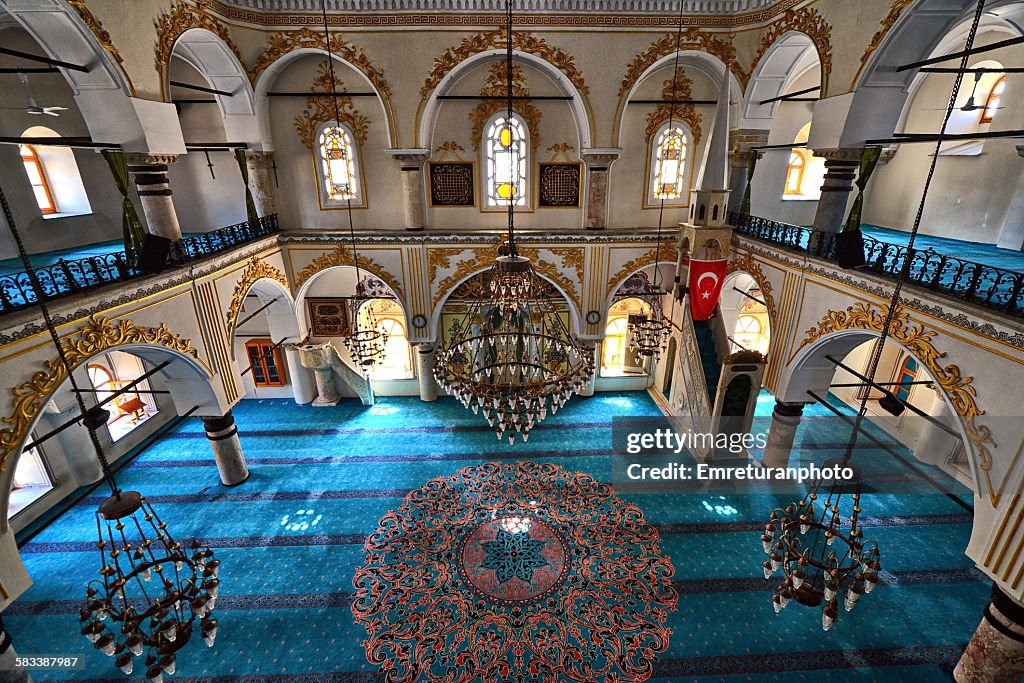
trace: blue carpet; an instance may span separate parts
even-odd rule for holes
[[[931,249],[938,253],[1017,272],[1024,272],[1024,252],[1000,248],[993,244],[987,244],[930,235],[919,234],[915,241],[915,248],[919,250]],[[881,241],[906,246],[909,241],[909,232],[872,225],[864,224],[861,229],[867,235]]]
[[[363,543],[385,513],[399,506],[406,492],[466,466],[523,459],[551,463],[607,481],[611,478],[611,420],[613,416],[659,416],[658,408],[646,393],[602,393],[590,399],[575,399],[531,434],[529,444],[510,446],[480,426],[482,421],[449,399],[426,404],[414,398],[383,398],[371,408],[349,400],[334,408],[299,407],[287,400],[245,400],[234,410],[251,472],[251,480],[236,488],[221,487],[200,420],[190,421],[139,456],[119,477],[123,488],[143,490],[179,538],[192,534],[207,540],[222,563],[222,590],[217,606],[220,634],[213,650],[196,640],[183,651],[173,680],[185,683],[293,683],[382,680],[361,646],[367,632],[355,623],[351,609],[353,572],[364,562]],[[862,499],[867,537],[879,541],[884,572],[882,585],[826,633],[820,629],[820,611],[793,605],[777,616],[771,606],[769,583],[760,577],[760,533],[767,513],[790,500],[769,494],[722,495],[638,492],[617,487],[619,498],[636,504],[661,535],[661,550],[672,559],[679,602],[666,624],[672,631],[669,648],[655,664],[653,681],[765,681],[842,680],[943,681],[976,627],[989,596],[989,585],[964,554],[971,530],[971,517],[941,494],[868,494]],[[21,654],[77,654],[85,659],[83,670],[34,672],[37,681],[105,681],[125,678],[78,633],[77,611],[84,584],[96,574],[94,510],[99,494],[66,512],[22,549],[34,586],[3,615]],[[804,449],[828,458],[842,448],[843,434],[829,432],[834,423],[809,420],[798,436]],[[857,453],[864,467],[903,471],[890,457],[869,449]],[[759,414],[770,414],[771,398],[759,401]],[[810,407],[808,418],[826,414],[821,407]]]

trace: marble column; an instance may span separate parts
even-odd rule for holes
[[[954,679],[959,683],[1009,683],[1020,681],[1024,675],[1024,607],[1002,592],[998,586],[993,586],[992,602],[985,608],[983,618],[953,672]]]
[[[777,401],[772,415],[772,419],[762,459],[762,465],[766,467],[785,467],[789,465],[796,434],[801,419],[805,404],[801,403],[786,403]]]
[[[245,159],[249,177],[249,188],[254,200],[258,214],[262,217],[277,213],[276,196],[276,185],[273,167],[273,152],[245,151]]]
[[[315,407],[325,407],[337,405],[340,401],[341,397],[336,388],[333,368],[330,366],[313,368],[318,395],[312,404]]]
[[[217,417],[203,417],[204,428],[216,461],[222,483],[227,486],[233,486],[243,483],[250,475],[245,461],[233,415],[230,410],[225,415]]]
[[[426,207],[425,186],[423,176],[423,166],[430,156],[430,149],[392,149],[387,151],[388,155],[400,164],[404,212],[406,230],[411,231],[423,230],[426,226]]]
[[[175,241],[181,240],[182,236],[172,199],[172,194],[167,175],[169,165],[177,160],[177,155],[143,154],[127,154],[126,159],[128,168],[135,183],[142,207],[148,232]]]
[[[584,212],[584,228],[591,230],[601,230],[607,227],[608,220],[609,174],[611,165],[621,154],[621,148],[591,148],[582,150],[580,156],[586,167],[586,204]]]
[[[302,366],[298,350],[285,346],[285,353],[286,364],[295,402],[300,405],[304,405],[313,401],[317,395],[315,380],[312,371]]]
[[[32,680],[27,670],[22,667],[16,666],[15,662],[18,655],[14,648],[10,634],[5,628],[1,617],[0,619],[0,677],[6,683],[31,683]]]
[[[438,386],[433,374],[432,362],[434,349],[433,345],[423,343],[416,345],[415,350],[416,374],[418,380],[420,399],[427,402],[435,401],[438,397]]]
[[[813,225],[814,230],[821,232],[836,233],[840,231],[845,221],[850,194],[853,189],[862,149],[827,149],[825,150],[814,150],[814,154],[825,159],[826,172],[821,189],[821,196],[818,203]]]
[[[744,196],[749,178],[748,154],[756,147],[767,145],[769,130],[749,129],[737,129],[729,133],[730,193],[727,206],[728,213],[738,212]],[[763,153],[757,152],[759,160],[763,157]]]

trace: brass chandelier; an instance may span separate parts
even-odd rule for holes
[[[499,439],[507,436],[510,444],[519,436],[526,441],[532,428],[546,417],[549,411],[553,414],[589,381],[594,371],[593,350],[573,338],[556,307],[543,294],[544,286],[528,258],[519,255],[515,242],[514,209],[516,197],[523,190],[510,181],[502,195],[508,202],[508,240],[485,278],[486,286],[482,295],[471,304],[468,312],[435,355],[432,368],[438,384],[476,414],[481,411]],[[511,123],[513,114],[512,81],[512,0],[508,0],[506,59],[509,86],[505,128],[500,135],[501,144],[511,148],[513,141]]]

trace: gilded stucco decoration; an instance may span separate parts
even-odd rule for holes
[[[656,263],[678,262],[679,254],[673,238],[672,242],[664,241],[659,248],[655,246],[643,254],[632,259],[623,265],[608,281],[607,295],[611,295],[628,278],[635,273]]]
[[[507,111],[507,102],[497,99],[483,99],[468,115],[473,124],[471,141],[474,149],[479,149],[484,126],[489,118],[494,114],[501,111]],[[480,92],[481,97],[491,98],[508,96],[508,80],[507,65],[502,62],[496,62],[491,67],[485,83]],[[542,113],[528,100],[518,100],[513,102],[513,111],[521,116],[526,123],[529,131],[531,147],[536,150],[540,139],[539,126]],[[521,67],[513,64],[512,75],[512,91],[514,96],[527,97],[531,94]]]
[[[832,69],[831,27],[821,14],[813,7],[804,7],[797,10],[787,10],[782,17],[773,22],[762,36],[760,47],[752,62],[751,73],[769,49],[773,45],[788,32],[797,32],[807,35],[816,47],[821,67],[821,96],[825,97],[827,93],[828,78]]]
[[[305,108],[293,121],[302,142],[311,150],[315,150],[317,130],[320,125],[335,120],[335,106],[332,98],[311,96],[307,98]],[[352,98],[344,95],[346,87],[342,80],[335,73],[334,78],[334,86],[339,94],[337,101],[337,115],[340,122],[349,128],[356,142],[360,145],[365,144],[370,120],[354,108]],[[310,92],[332,92],[330,69],[326,63],[320,63]]]
[[[135,89],[130,77],[124,65],[124,60],[119,51],[113,42],[109,32],[104,29],[101,22],[93,15],[86,5],[85,0],[68,0],[68,4],[74,9],[85,24],[93,34],[99,43],[114,59],[124,76],[132,95],[135,96]]]
[[[494,31],[478,33],[463,39],[457,46],[449,48],[439,57],[435,58],[433,67],[421,89],[421,97],[425,99],[454,67],[471,56],[493,49],[505,50],[507,38],[506,28],[502,27]],[[583,96],[589,95],[589,89],[572,56],[558,48],[550,46],[544,38],[539,38],[528,32],[513,31],[513,49],[540,57],[562,71]]]
[[[735,48],[730,40],[725,40],[712,33],[700,31],[696,28],[690,28],[683,32],[679,45],[679,50],[698,50],[706,52],[719,58],[745,87],[749,76],[738,61]],[[620,86],[619,94],[620,98],[630,91],[646,70],[662,58],[675,53],[677,45],[677,34],[669,33],[651,43],[646,50],[635,56],[627,67],[626,74]]]
[[[295,287],[300,288],[315,275],[328,268],[340,266],[355,266],[356,262],[351,250],[345,244],[336,244],[332,250],[321,255],[300,271],[296,277]],[[377,277],[391,288],[397,295],[402,296],[402,289],[397,280],[386,270],[363,252],[359,254],[359,268]]]
[[[260,279],[269,279],[279,282],[286,290],[290,290],[287,278],[283,272],[254,255],[249,260],[234,290],[227,314],[227,328],[229,336],[233,330],[244,300],[253,284]]]
[[[777,311],[773,294],[773,287],[757,260],[753,258],[753,254],[749,251],[739,252],[733,249],[732,256],[727,266],[727,274],[742,272],[749,274],[756,282],[766,304],[772,325],[777,323]]]
[[[263,71],[280,58],[293,50],[305,48],[326,51],[327,45],[323,33],[305,27],[299,30],[273,33],[267,40],[268,46],[252,66],[250,73],[254,82]],[[355,47],[335,31],[331,36],[330,52],[353,66],[365,75],[384,99],[390,98],[391,93],[390,87],[382,71],[375,67],[365,53],[364,49]]]
[[[180,0],[176,0],[169,12],[164,12],[154,21],[158,38],[156,46],[155,66],[159,73],[164,74],[170,61],[175,42],[187,29],[200,28],[208,30],[217,35],[232,52],[241,64],[245,64],[237,47],[232,41],[226,25],[208,9],[209,0],[201,0],[193,4]]]
[[[682,105],[661,103],[656,109],[648,115],[646,131],[646,140],[650,142],[661,126],[670,120],[685,123],[689,128],[693,137],[694,146],[699,145],[702,137],[701,126],[702,118],[693,105],[689,104]],[[665,101],[691,99],[693,82],[687,75],[684,68],[680,67],[676,71],[675,80],[669,78],[664,81],[661,96]]]
[[[79,328],[61,342],[69,366],[73,370],[97,354],[123,345],[136,344],[159,346],[193,357],[209,372],[208,366],[199,359],[198,352],[187,338],[183,338],[162,324],[157,327],[140,327],[130,320],[124,319],[114,322],[94,314]],[[6,427],[0,430],[0,471],[4,471],[8,460],[19,451],[44,405],[67,377],[67,368],[58,357],[43,363],[44,368],[35,372],[30,379],[12,388],[12,412],[0,420]]]
[[[904,10],[912,4],[915,0],[894,0],[885,18],[880,22],[881,26],[879,30],[873,36],[871,41],[860,59],[860,68],[851,85],[851,90],[855,87],[857,78],[869,59],[873,54],[881,45],[886,36],[895,24],[902,14]]]
[[[964,376],[958,365],[941,363],[947,354],[937,350],[933,342],[938,333],[920,324],[912,323],[908,312],[902,307],[893,319],[889,333],[890,338],[904,347],[915,359],[926,367],[934,380],[942,389],[957,415],[961,417],[967,435],[978,455],[981,470],[994,504],[997,502],[991,480],[992,457],[989,448],[998,445],[992,440],[990,428],[976,423],[976,418],[986,413],[978,407],[977,395],[972,376]],[[868,330],[881,334],[885,320],[885,312],[864,303],[858,303],[842,311],[829,311],[817,325],[807,330],[795,353],[826,336],[842,331],[855,330]]]

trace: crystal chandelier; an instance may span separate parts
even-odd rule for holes
[[[514,207],[517,189],[509,183],[511,189],[508,199],[508,236],[506,244],[485,278],[486,287],[434,357],[434,374],[440,386],[475,413],[481,412],[500,440],[506,435],[511,445],[519,435],[526,442],[532,428],[546,417],[549,411],[553,414],[588,382],[594,371],[593,351],[573,338],[556,306],[543,294],[544,286],[528,258],[519,255],[516,246],[514,228]],[[512,0],[507,1],[507,83],[512,84]],[[508,88],[506,126],[511,125],[513,110],[512,89]],[[511,128],[500,139],[512,142]]]
[[[351,248],[356,272],[356,295],[350,299],[350,327],[348,335],[343,340],[352,361],[361,372],[368,375],[372,367],[383,360],[388,336],[384,331],[377,329],[375,317],[369,304],[371,299],[366,293],[366,284],[361,274],[358,251],[356,245],[351,202],[352,194],[348,185],[337,186],[346,199]],[[335,76],[331,43],[326,10],[326,2],[322,2],[322,9],[328,66],[336,125],[340,125],[340,111],[338,103],[337,80]]]
[[[767,557],[762,563],[765,578],[769,579],[781,569],[785,580],[776,589],[772,597],[775,613],[779,612],[794,599],[804,605],[814,607],[822,604],[822,626],[827,632],[838,618],[840,598],[846,611],[851,611],[862,595],[871,592],[878,583],[881,566],[877,543],[863,540],[863,532],[859,525],[860,503],[860,482],[849,496],[852,507],[844,522],[841,510],[846,484],[832,483],[823,504],[819,499],[823,492],[824,481],[817,480],[802,500],[772,512],[761,537],[762,545]]]
[[[0,189],[0,205],[40,307],[43,320],[80,411],[80,419],[89,436],[111,495],[101,503],[96,514],[97,546],[101,554],[100,578],[87,583],[85,601],[80,610],[81,633],[101,652],[115,658],[115,665],[127,674],[133,672],[135,657],[145,654],[147,683],[158,683],[176,671],[176,655],[197,631],[211,648],[217,635],[217,622],[212,615],[220,585],[218,577],[220,565],[211,550],[193,539],[187,542],[187,550],[171,536],[166,525],[138,491],[123,491],[118,487],[96,432],[109,422],[110,411],[98,405],[88,409],[48,309],[46,295],[32,267],[5,195]]]
[[[653,291],[643,299],[649,306],[651,311],[649,315],[644,313],[630,314],[627,319],[627,330],[629,337],[629,347],[643,357],[656,359],[666,349],[671,330],[670,324],[664,316],[661,300],[662,292]]]

